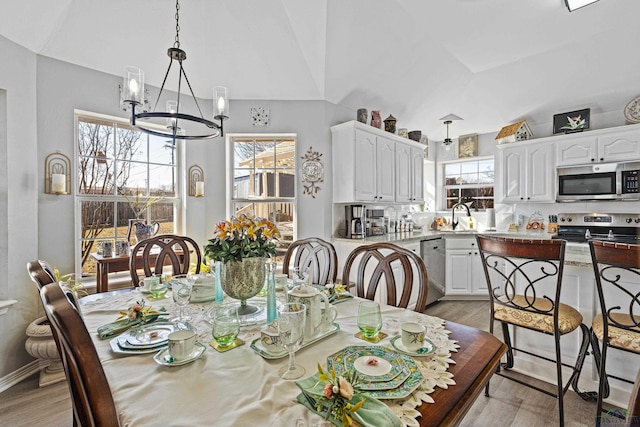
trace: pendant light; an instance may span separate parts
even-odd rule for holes
[[[459,120],[463,120],[462,118],[454,114],[449,114],[438,120],[442,120],[446,127],[446,137],[443,142],[445,146],[445,150],[449,151],[450,147],[453,142],[453,141],[449,136],[449,125],[454,121]]]

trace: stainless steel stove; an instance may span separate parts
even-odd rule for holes
[[[558,214],[558,232],[553,237],[567,240],[573,242],[586,242],[590,240],[602,240],[623,243],[640,244],[640,214],[631,214],[571,213],[571,214]]]

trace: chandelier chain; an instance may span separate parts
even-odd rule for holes
[[[180,7],[179,2],[178,0],[176,2],[176,11],[175,15],[176,25],[176,32],[174,44],[174,47],[179,48],[180,48],[179,31],[180,31],[179,20],[179,11]]]

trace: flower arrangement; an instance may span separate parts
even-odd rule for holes
[[[264,218],[252,217],[242,214],[228,220],[219,222],[216,226],[213,238],[208,241],[204,248],[204,255],[210,259],[226,263],[231,260],[240,261],[244,258],[271,256],[276,256],[275,242],[280,236],[278,229],[272,222]]]
[[[323,386],[323,393],[324,397],[318,399],[317,411],[321,412],[324,407],[328,407],[325,418],[326,420],[331,414],[337,420],[342,422],[343,427],[352,426],[353,420],[350,414],[356,412],[362,407],[364,400],[362,397],[355,405],[350,402],[353,398],[357,390],[357,374],[354,370],[346,374],[346,377],[340,376],[336,376],[335,370],[331,369],[327,374],[318,363],[319,381],[327,383]]]
[[[346,291],[346,287],[340,283],[336,283],[329,283],[325,285],[324,286],[324,293],[328,296],[330,301],[339,297],[340,294]]]
[[[147,316],[154,314],[160,314],[150,306],[146,307],[146,303],[143,299],[142,301],[138,301],[133,305],[126,310],[128,311],[120,311],[120,316],[116,320],[127,318],[131,322],[138,320],[144,323],[146,320]]]
[[[164,199],[164,197],[159,196],[141,197],[139,188],[137,188],[135,194],[135,198],[131,198],[125,193],[124,196],[134,213],[136,219],[141,219],[147,208],[152,205]]]

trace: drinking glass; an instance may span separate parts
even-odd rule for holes
[[[177,275],[172,277],[171,281],[173,300],[179,307],[179,316],[171,321],[178,322],[186,322],[192,320],[192,316],[184,316],[184,308],[189,302],[191,295],[194,281],[193,278],[182,275]]]
[[[364,301],[359,304],[357,324],[363,336],[367,339],[376,339],[382,326],[382,322],[379,303],[371,301]]]
[[[227,306],[215,306],[213,310],[213,325],[212,334],[214,339],[220,348],[226,348],[234,343],[240,331],[240,324],[237,307]]]
[[[282,345],[289,355],[289,362],[279,370],[280,377],[287,380],[298,379],[304,375],[305,369],[301,366],[295,364],[294,355],[299,348],[303,339],[306,311],[306,305],[298,303],[288,303],[282,305],[278,311],[278,329]]]

